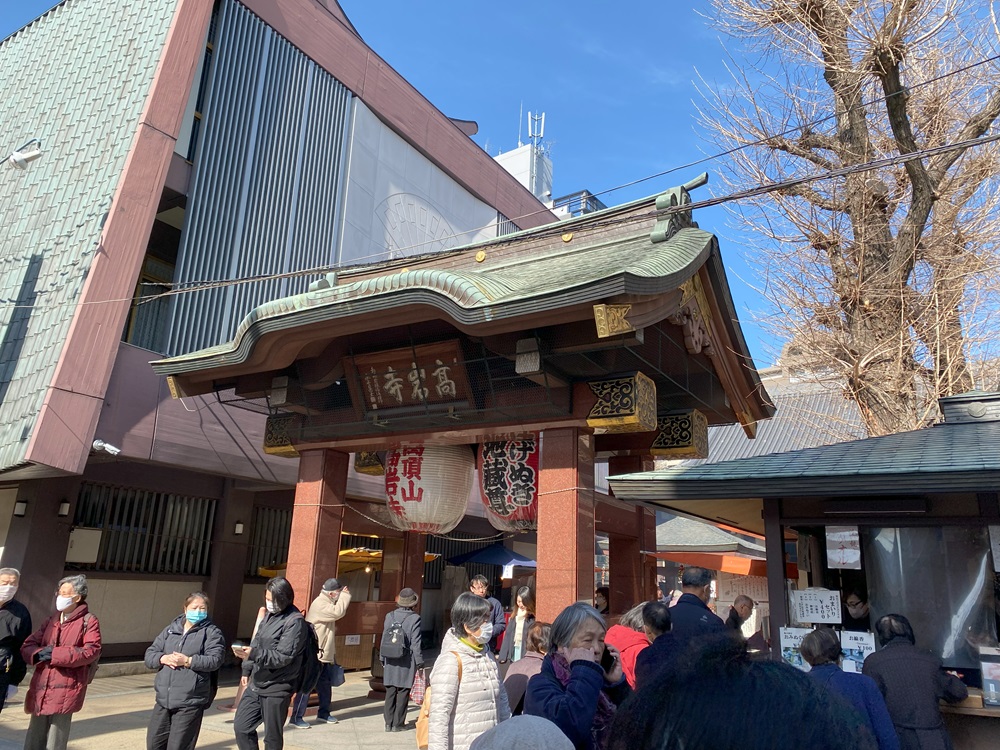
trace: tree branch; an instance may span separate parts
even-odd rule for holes
[[[807,147],[802,146],[802,138],[795,142],[783,137],[776,136],[771,138],[767,139],[766,144],[770,149],[786,153],[808,161],[824,170],[832,170],[838,167],[833,161],[814,152]]]
[[[836,212],[844,212],[849,208],[846,202],[837,200],[823,196],[812,189],[804,185],[792,185],[775,190],[775,192],[781,195],[797,197],[802,198],[812,205],[827,211]]]

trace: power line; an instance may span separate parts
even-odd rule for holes
[[[720,205],[786,189],[790,187],[877,169],[956,150],[962,150],[999,140],[1000,136],[995,134],[893,156],[811,175],[756,186],[740,191],[662,210],[589,223],[587,229],[644,221],[652,216],[665,216]],[[47,308],[71,305],[105,304],[132,301],[139,305],[182,294],[266,281],[320,275],[345,269],[342,265],[332,264],[294,271],[259,274],[243,278],[196,281],[171,284],[141,281],[140,286],[172,287],[166,291],[158,294],[103,300],[85,301],[69,300]],[[829,115],[757,141],[751,142],[596,193],[601,195],[711,161],[757,146],[766,145],[770,140],[799,132],[834,119],[837,115]],[[913,85],[899,92],[860,103],[857,107],[866,107],[909,92],[1000,59],[999,54]],[[463,237],[488,228],[491,224],[478,228],[402,248],[408,250],[445,239]],[[542,237],[564,233],[565,226],[556,222],[546,231],[536,232],[535,236]],[[515,234],[506,239],[502,237],[483,243],[493,246],[518,239]],[[35,309],[39,305],[15,305],[9,309]],[[401,263],[411,262],[425,255],[400,258]],[[516,218],[526,218],[549,210],[543,209]],[[375,254],[358,259],[379,258]],[[35,293],[42,297],[46,292],[42,290]]]
[[[796,126],[764,138],[742,144],[729,149],[594,193],[595,196],[605,195],[632,186],[717,160],[751,148],[767,145],[772,139],[785,137],[823,124],[836,119],[838,114],[831,114]],[[895,96],[908,96],[913,91],[999,60],[1000,53],[906,87],[892,94],[875,97],[856,105],[857,110],[886,102]],[[397,249],[403,252],[412,251],[423,246],[447,240],[458,239],[489,229],[493,224],[488,224],[462,232],[457,232]],[[549,212],[548,207],[510,218],[514,222]],[[298,275],[310,275],[332,271],[340,267],[336,265],[307,270]],[[184,283],[195,285],[227,281],[225,280],[202,280]],[[260,280],[287,278],[282,274],[262,276]],[[357,260],[376,259],[380,254],[359,257]]]
[[[586,228],[590,229],[642,222],[654,217],[664,217],[751,198],[805,184],[872,171],[918,159],[929,157],[958,150],[965,150],[1000,140],[1000,132],[994,134],[892,156],[828,171],[761,185],[725,195],[662,209],[588,223]],[[315,275],[342,270],[341,266],[323,266],[309,269],[210,282],[173,289],[154,295],[90,301],[67,301],[48,308],[69,305],[84,305],[118,303],[129,301],[143,304],[171,296],[263,281]],[[555,223],[545,232],[540,232],[533,236],[559,235],[565,231],[565,227]],[[509,239],[500,238],[488,244],[494,245],[508,243],[517,240],[514,235]],[[39,305],[13,305],[11,309],[34,309]],[[412,261],[417,258],[411,256],[401,261]],[[44,295],[45,291],[38,291],[38,296]],[[454,252],[462,251],[458,247]]]

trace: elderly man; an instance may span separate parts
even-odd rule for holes
[[[683,593],[671,610],[672,633],[678,638],[686,638],[716,632],[726,631],[725,623],[707,607],[710,597],[712,574],[709,570],[697,567],[688,567],[683,572],[681,581]]]
[[[730,608],[729,614],[725,624],[729,629],[740,632],[743,625],[750,617],[755,606],[754,602],[750,597],[741,594],[737,596],[733,604]]]
[[[470,592],[487,600],[491,607],[491,617],[489,622],[492,626],[492,634],[489,643],[490,650],[495,653],[499,636],[505,631],[506,621],[502,606],[498,600],[489,596],[489,584],[487,578],[481,574],[473,577],[470,584]]]
[[[345,616],[351,600],[351,594],[347,586],[340,584],[336,578],[330,578],[323,584],[321,592],[311,604],[305,619],[314,626],[320,649],[319,659],[323,666],[316,687],[316,691],[319,703],[317,719],[322,722],[334,724],[339,722],[331,713],[332,680],[335,662],[335,622]],[[304,718],[309,696],[300,694],[296,696],[290,723],[298,728],[311,728]]]
[[[64,578],[59,582],[55,599],[56,613],[49,617],[42,626],[23,643],[21,654],[25,661],[34,666],[34,673],[25,700],[25,711],[31,715],[23,750],[66,750],[72,716],[82,708],[93,667],[101,655],[102,643],[98,619],[89,611],[86,600],[89,591],[86,576],[78,575]]]
[[[21,647],[32,631],[31,617],[26,607],[15,598],[19,584],[20,574],[16,568],[0,568],[0,711],[2,711],[9,693],[14,693],[26,674],[26,666],[21,654]]]

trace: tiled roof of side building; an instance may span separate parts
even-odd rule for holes
[[[718,463],[731,460],[798,450],[864,438],[867,434],[857,406],[845,396],[842,385],[833,380],[813,378],[809,376],[791,377],[781,372],[779,367],[761,371],[762,383],[772,398],[776,411],[774,417],[759,423],[756,439],[749,439],[739,425],[722,425],[709,427],[709,457],[705,459],[691,459],[670,464],[694,465]]]
[[[763,558],[765,550],[764,546],[744,540],[736,535],[705,522],[681,517],[675,517],[656,525],[656,548],[661,551],[734,553]]]
[[[0,103],[2,153],[9,153],[31,138],[41,139],[44,155],[23,172],[5,169],[0,178],[0,295],[4,304],[0,313],[0,469],[21,463],[46,392],[54,374],[89,269],[99,246],[102,226],[128,155],[178,0],[66,0],[0,43],[0,78],[7,82]]]

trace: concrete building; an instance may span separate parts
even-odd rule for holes
[[[227,342],[247,313],[269,300],[302,292],[328,269],[439,251],[552,221],[544,206],[468,138],[468,124],[450,120],[368,47],[333,0],[133,0],[66,0],[0,44],[0,72],[11,85],[0,103],[0,130],[9,151],[31,137],[42,141],[42,158],[1,175],[0,269],[0,541],[3,563],[23,569],[21,596],[38,619],[51,609],[55,582],[69,571],[87,572],[92,608],[101,615],[106,656],[139,654],[194,589],[206,589],[214,599],[214,617],[229,635],[247,634],[260,598],[261,571],[286,561],[298,462],[263,453],[267,407],[221,389],[177,400],[147,362]]]

